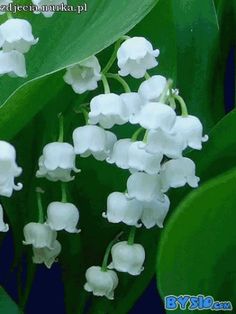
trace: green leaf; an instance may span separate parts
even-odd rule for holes
[[[1,286],[0,289],[0,312],[4,314],[20,314],[21,312],[20,310],[15,303],[9,296]]]
[[[159,290],[163,298],[168,295],[172,294],[177,295],[196,295],[200,294],[213,296],[217,300],[229,300],[236,306],[236,274],[235,270],[236,258],[235,248],[236,249],[235,227],[236,213],[235,209],[236,203],[236,195],[235,191],[236,179],[236,167],[230,171],[208,182],[185,198],[171,218],[168,224],[164,229],[158,251],[157,269],[157,279]]]

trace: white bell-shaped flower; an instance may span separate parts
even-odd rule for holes
[[[4,52],[8,52],[14,50],[18,51],[21,53],[25,53],[29,51],[31,46],[36,44],[38,41],[38,39],[35,39],[32,33],[32,26],[27,20],[15,18],[11,18],[13,19],[8,19],[7,21],[0,25],[0,46],[3,50]]]
[[[109,93],[107,94],[103,94],[96,96],[91,100],[90,107],[91,111],[89,113],[89,118],[88,122],[91,124],[100,124],[100,126],[106,129],[112,128],[116,124],[121,125],[127,123],[129,117],[129,113],[126,106],[122,100],[121,97],[113,93]]]
[[[50,6],[58,6],[62,4],[63,2],[66,6],[67,2],[67,0],[32,0],[32,3],[37,6],[38,10],[36,11],[35,9],[34,13],[37,14],[38,14],[42,13],[44,17],[49,18],[53,16],[55,12],[53,11],[52,10]]]
[[[59,180],[65,182],[71,181],[75,178],[70,175],[72,170],[77,173],[77,172],[81,171],[75,167],[75,161],[76,155],[73,146],[67,143],[54,142],[46,145],[43,150],[43,155],[39,159],[39,169],[36,173],[36,177],[45,177],[51,181],[57,181]]]
[[[164,196],[162,192],[161,179],[160,175],[152,175],[142,172],[135,172],[128,178],[127,185],[127,196],[131,198],[135,198],[140,201],[151,201],[157,198],[161,200],[162,200]]]
[[[6,74],[7,74],[11,77],[20,77],[24,78],[27,76],[26,71],[26,69],[25,58],[23,54],[17,51],[13,50],[14,51],[6,52],[0,51],[0,76]]]
[[[142,214],[141,221],[146,228],[149,229],[155,226],[156,225],[161,228],[163,228],[163,223],[166,216],[169,210],[170,204],[170,200],[165,194],[164,199],[165,200],[160,201],[159,199],[156,199],[150,202],[143,202],[143,210]]]
[[[191,159],[184,157],[182,158],[170,160],[165,163],[162,165],[161,174],[162,183],[163,191],[167,191],[170,187],[175,188],[181,187],[187,184],[192,187],[196,188],[200,179],[199,177],[195,176],[195,168],[196,168],[194,163]]]
[[[46,223],[49,225],[52,230],[61,231],[59,230],[64,230],[70,233],[77,233],[81,231],[75,227],[77,226],[79,219],[79,212],[77,208],[74,204],[70,203],[56,202],[52,202],[48,205],[47,212],[47,219]]]
[[[130,199],[123,193],[117,192],[113,192],[108,196],[107,203],[107,212],[102,214],[105,219],[106,217],[109,222],[114,223],[118,223],[122,222],[126,224],[131,226],[135,226],[139,227],[138,221],[139,221],[142,215],[142,204],[138,201],[135,199]]]
[[[158,65],[156,59],[159,55],[159,49],[154,50],[151,43],[143,37],[133,37],[123,42],[117,52],[118,65],[120,69],[119,74],[122,76],[126,76],[130,74],[133,77],[138,79],[144,77],[146,71]]]
[[[140,141],[136,141],[138,142],[133,142],[130,146],[128,150],[128,164],[130,169],[134,170],[143,171],[149,174],[157,174],[160,170],[161,165],[161,161],[163,157],[163,153],[159,152],[152,154],[144,150],[143,145],[144,143]]]
[[[175,132],[181,136],[186,142],[188,146],[194,149],[201,150],[202,148],[202,142],[206,142],[208,140],[208,136],[207,135],[203,136],[203,127],[200,121],[197,117],[190,115],[186,116],[177,116],[175,123],[173,127],[173,132]]]
[[[7,232],[9,229],[9,225],[4,222],[3,219],[3,208],[1,204],[0,207],[0,232]]]
[[[104,271],[98,266],[92,266],[86,270],[86,275],[85,273],[86,281],[87,281],[84,286],[84,289],[89,292],[91,292],[96,296],[104,296],[111,300],[115,299],[114,298],[114,291],[118,284],[118,277],[115,271],[109,270]]]
[[[159,99],[166,86],[167,82],[166,78],[160,75],[157,75],[153,76],[142,83],[141,84],[138,90],[139,95],[141,96],[144,102],[158,102]]]
[[[133,116],[130,120],[131,123],[135,124],[139,124],[146,129],[157,129],[159,128],[166,132],[170,132],[170,131],[174,124],[176,119],[176,114],[174,110],[169,106],[165,104],[161,103],[150,102],[143,106],[141,110],[138,114]]]
[[[66,69],[66,73],[63,78],[64,78],[64,80],[67,84],[71,85],[75,93],[81,94],[87,91],[90,91],[96,89],[98,85],[97,83],[101,78],[101,68],[98,60],[95,56],[91,56],[85,60],[75,65],[71,66]]]
[[[33,247],[33,258],[32,256],[33,263],[38,264],[45,264],[46,267],[50,269],[51,268],[53,263],[57,261],[58,260],[56,260],[61,251],[61,243],[60,245],[59,241],[55,240],[54,244],[53,242],[53,246],[50,250],[48,247],[38,248]]]
[[[116,271],[128,273],[135,276],[139,275],[143,270],[144,269],[143,264],[145,260],[145,251],[142,245],[138,244],[128,244],[128,242],[124,241],[116,243],[112,248],[111,251],[112,258],[112,262],[108,267],[108,268],[118,270]]]
[[[91,125],[87,125],[85,126],[76,128],[73,132],[73,141],[74,145],[75,153],[83,157],[87,157],[93,155],[95,159],[100,160],[105,160],[110,154],[112,150],[114,144],[117,140],[116,135],[109,131],[106,131],[102,128],[97,126]]]
[[[22,168],[18,167],[16,163],[16,153],[15,149],[12,145],[7,142],[3,141],[0,141],[0,195],[8,197],[11,197],[13,190],[19,191],[24,186],[20,183],[16,184],[14,182],[14,178],[19,176],[22,172]]]
[[[138,93],[132,92],[128,93],[124,93],[120,95],[121,100],[122,100],[125,105],[128,116],[128,119],[137,114],[141,109],[144,104],[141,98]]]
[[[180,134],[176,133],[173,134],[165,132],[160,129],[156,129],[158,130],[152,130],[148,131],[146,142],[145,150],[153,154],[156,154],[160,152],[169,158],[178,158],[182,157],[182,154],[183,150],[187,147],[186,142]]]
[[[46,247],[50,249],[53,249],[55,240],[57,236],[57,232],[53,230],[46,224],[31,222],[24,226],[23,233],[24,233],[25,241],[23,241],[24,246],[25,245],[31,245],[36,248],[42,248]]]
[[[0,15],[2,15],[6,13],[6,11],[4,11],[4,9],[5,7],[3,6],[7,6],[14,1],[10,0],[0,0],[0,6],[1,10],[0,11]]]
[[[113,149],[111,154],[106,160],[107,162],[112,164],[115,163],[119,168],[124,169],[129,169],[128,158],[129,147],[130,147],[132,143],[131,139],[122,139],[120,140],[119,140],[114,144]]]

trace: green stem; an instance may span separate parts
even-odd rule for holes
[[[127,243],[130,245],[133,245],[134,244],[134,240],[136,231],[136,227],[135,226],[131,228],[130,231]]]
[[[168,97],[167,92],[168,94],[168,91],[172,88],[173,82],[173,81],[169,79],[166,84],[164,89],[160,97],[159,102],[164,103],[165,103]]]
[[[88,119],[89,119],[88,115],[88,111],[84,108],[80,108],[80,112],[83,114],[85,122],[85,124],[88,124]]]
[[[145,79],[147,80],[151,78],[151,77],[147,71],[145,74]]]
[[[147,129],[144,135],[143,142],[146,143],[147,143],[148,130]]]
[[[61,182],[61,190],[62,196],[61,201],[62,203],[66,203],[67,201],[67,197],[66,186],[65,182]]]
[[[130,93],[131,91],[130,87],[129,86],[125,80],[117,74],[107,73],[106,76],[107,78],[111,78],[116,80],[123,86],[125,93]]]
[[[63,142],[64,138],[64,119],[62,114],[61,113],[58,115],[59,123],[59,133],[58,142]]]
[[[101,269],[101,270],[105,272],[106,270],[107,272],[107,266],[108,260],[110,253],[111,249],[114,244],[120,237],[123,233],[123,231],[121,232],[111,241],[107,247],[107,249],[106,249],[102,264]]]
[[[38,221],[39,223],[43,223],[44,221],[44,215],[42,201],[41,194],[44,193],[42,189],[41,188],[37,188],[36,191],[37,195],[37,199],[38,213]]]
[[[140,128],[136,130],[133,134],[131,138],[131,141],[135,142],[138,138],[138,137],[142,131],[143,132],[145,129],[141,127]]]
[[[187,105],[186,104],[182,97],[178,95],[174,95],[173,97],[178,101],[181,107],[182,116],[185,117],[189,116],[188,115]]]
[[[110,93],[110,89],[109,84],[105,75],[103,73],[102,77],[102,81],[104,89],[104,93],[106,94]]]

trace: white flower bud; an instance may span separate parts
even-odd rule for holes
[[[36,40],[32,34],[32,29],[31,25],[27,20],[15,18],[14,19],[12,18],[13,19],[8,19],[7,21],[0,25],[0,48],[1,46],[4,52],[8,52],[14,50],[15,50],[21,53],[25,53],[29,51],[31,46],[36,44],[38,41],[38,37]]]
[[[76,227],[78,223],[79,219],[79,212],[75,205],[71,203],[56,202],[52,202],[48,205],[47,212],[47,220],[46,222],[50,227],[53,230],[59,231],[64,229],[66,231],[70,233],[77,233],[80,231]]]
[[[163,196],[161,183],[161,179],[160,175],[152,175],[141,172],[136,172],[131,175],[128,179],[127,184],[127,192],[128,190],[127,196],[131,198],[135,198],[140,201],[151,201],[157,198],[161,200],[162,200],[164,196]]]
[[[55,12],[53,12],[50,8],[51,5],[56,5],[54,6],[61,5],[63,2],[66,6],[67,2],[67,0],[32,0],[32,3],[37,6],[38,6],[39,10],[38,11],[34,11],[35,14],[39,14],[42,13],[44,17],[49,18],[53,16]],[[48,6],[49,9],[45,10],[45,7],[42,6]]]
[[[129,169],[128,158],[129,147],[130,147],[132,143],[131,139],[122,139],[120,140],[119,140],[114,144],[113,149],[111,154],[106,160],[107,162],[112,164],[114,163],[120,168],[125,169]]]
[[[84,126],[76,128],[73,132],[73,138],[75,153],[80,155],[82,157],[87,157],[93,155],[95,159],[100,160],[105,160],[109,155],[112,150],[114,144],[117,140],[116,135],[109,131],[106,131],[102,128],[97,126],[89,125]]]
[[[9,229],[9,225],[5,223],[4,224],[3,217],[3,208],[1,204],[0,206],[0,232],[7,232]]]
[[[16,163],[16,155],[15,148],[10,144],[4,141],[0,141],[0,195],[8,197],[11,197],[13,190],[19,191],[23,186],[20,182],[16,185],[14,182],[14,178],[19,176],[22,172],[22,168],[18,167]]]
[[[91,124],[97,124],[99,123],[101,127],[108,129],[112,128],[116,124],[120,125],[125,124],[127,121],[128,123],[129,113],[126,106],[122,100],[121,97],[113,93],[103,94],[94,97],[91,101],[90,106],[91,110],[89,113],[89,118],[88,122]]]
[[[0,0],[0,7],[4,8],[1,6],[7,6],[14,1],[11,0]],[[0,13],[0,15],[2,15],[6,13],[6,11],[1,10]]]
[[[85,60],[75,65],[71,66],[66,69],[66,73],[63,78],[64,78],[64,80],[67,84],[71,85],[75,93],[81,94],[87,91],[95,90],[98,86],[97,82],[101,79],[101,68],[98,60],[95,56],[91,56]]]
[[[177,116],[175,123],[173,127],[173,132],[175,132],[181,136],[187,143],[188,146],[194,149],[201,150],[202,148],[202,142],[206,142],[208,140],[208,136],[207,135],[203,136],[203,127],[200,121],[197,117],[190,115],[186,116]]]
[[[166,192],[170,187],[175,188],[181,187],[185,185],[186,183],[190,186],[194,188],[196,188],[200,179],[199,177],[195,176],[195,165],[193,161],[191,159],[183,157],[183,158],[176,159],[170,160],[163,164],[162,166],[161,173],[162,187],[164,192]]]
[[[158,199],[156,199],[150,202],[144,202],[142,203],[143,207],[143,211],[141,219],[141,221],[148,230],[156,225],[161,228],[163,228],[163,223],[166,216],[168,212],[170,206],[170,202],[169,198],[165,195],[164,194],[164,199],[165,200],[161,201]]]
[[[119,73],[121,76],[125,76],[129,75],[129,74],[135,78],[143,78],[147,70],[153,68],[158,65],[158,63],[155,58],[159,56],[159,50],[154,50],[150,42],[142,37],[133,37],[123,42],[117,52],[118,65],[120,69]]]
[[[31,245],[36,248],[42,248],[46,247],[50,249],[53,249],[55,240],[57,236],[57,232],[52,230],[48,225],[40,223],[31,222],[24,226],[23,233],[24,233],[25,241],[23,241],[24,246],[25,245]]]
[[[11,77],[20,77],[24,78],[27,76],[26,71],[26,69],[25,58],[23,54],[17,51],[13,50],[14,51],[6,52],[0,51],[0,75],[8,74]]]
[[[142,83],[141,84],[138,90],[139,95],[141,96],[144,102],[158,102],[159,99],[166,86],[167,82],[166,78],[160,75],[155,75],[150,78]]]
[[[96,296],[104,296],[111,300],[115,299],[114,298],[114,291],[118,284],[118,277],[115,271],[109,270],[104,271],[98,266],[93,266],[89,268],[88,268],[85,275],[86,277],[86,281],[87,281],[84,286],[84,289],[89,292],[91,292]]]
[[[113,192],[108,196],[107,203],[107,212],[103,213],[103,217],[107,218],[109,222],[114,223],[118,223],[122,222],[128,225],[133,226],[141,226],[137,223],[141,217],[142,213],[142,204],[138,201],[135,199],[130,199],[123,193],[117,192]]]
[[[75,178],[71,176],[71,171],[77,172],[81,171],[75,167],[75,161],[76,155],[73,146],[67,143],[55,142],[46,145],[43,150],[43,155],[39,159],[39,169],[36,173],[36,177],[45,177],[51,181],[57,181],[59,180],[65,182],[71,181]]]
[[[59,241],[55,240],[54,244],[53,242],[53,247],[50,249],[46,247],[41,248],[37,248],[33,247],[33,258],[32,256],[33,263],[38,264],[45,264],[46,267],[50,269],[52,265],[56,260],[61,251],[61,243],[60,245]]]
[[[143,270],[144,269],[143,265],[145,258],[145,251],[142,245],[138,244],[134,244],[130,245],[125,240],[114,245],[111,250],[112,259],[112,263],[108,266],[108,268],[117,270],[117,271],[121,272],[125,272],[135,276],[139,275]]]
[[[146,129],[157,129],[159,128],[163,130],[163,131],[170,132],[170,131],[174,124],[176,119],[176,114],[174,110],[169,106],[161,103],[150,102],[148,103],[142,107],[141,111],[130,119],[130,122],[134,124],[138,123],[139,124]]]

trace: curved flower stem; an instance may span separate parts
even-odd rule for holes
[[[125,93],[130,93],[131,91],[130,87],[129,86],[125,80],[117,74],[107,73],[106,76],[107,78],[111,78],[116,80],[123,86]]]
[[[110,93],[110,89],[108,81],[105,75],[103,73],[102,77],[102,81],[104,89],[104,93],[106,94]]]
[[[102,264],[101,269],[101,270],[105,272],[106,270],[107,272],[107,266],[108,260],[110,253],[111,249],[114,244],[120,237],[123,233],[123,231],[121,231],[109,244],[106,249]]]
[[[88,117],[89,119],[88,115],[88,111],[84,108],[82,108],[84,107],[80,108],[80,112],[83,114],[86,126],[88,123]]]
[[[63,142],[64,138],[64,119],[62,114],[61,112],[58,116],[59,122],[59,133],[58,142]]]
[[[185,117],[189,116],[188,115],[187,105],[186,104],[182,97],[178,95],[174,95],[173,98],[177,100],[179,103],[181,107],[182,116]]]
[[[146,143],[147,143],[148,130],[147,129],[144,135],[143,142]]]
[[[145,129],[141,127],[137,129],[133,134],[131,138],[131,141],[135,142],[138,138],[138,137],[142,131],[143,132]]]
[[[144,77],[145,77],[146,80],[150,79],[151,77],[148,72],[146,72]]]
[[[133,245],[134,244],[134,240],[136,231],[136,227],[134,225],[130,230],[130,231],[127,243],[130,245]]]
[[[172,89],[173,81],[169,79],[168,80],[162,93],[160,97],[160,98],[159,102],[164,103],[165,103],[168,97],[168,95],[167,94],[170,89]]]
[[[44,214],[42,202],[41,194],[45,192],[40,188],[38,188],[40,187],[36,188],[37,198],[38,214],[38,221],[39,223],[43,223],[44,221]]]
[[[65,182],[61,182],[61,190],[62,196],[61,201],[62,203],[66,203],[67,201],[67,197],[66,186]]]

